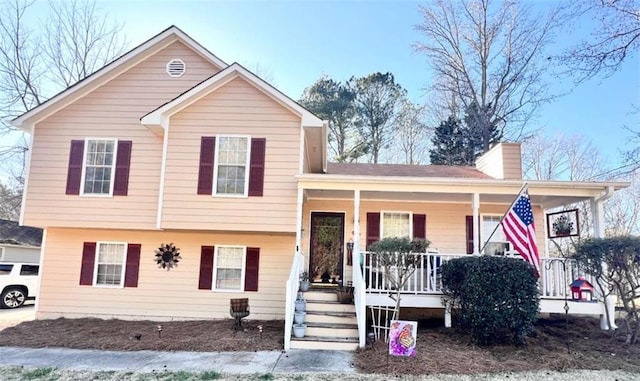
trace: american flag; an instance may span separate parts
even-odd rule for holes
[[[535,226],[529,196],[525,190],[518,198],[501,222],[506,238],[523,257],[528,262],[534,266],[539,276],[540,272],[540,261],[536,243]]]

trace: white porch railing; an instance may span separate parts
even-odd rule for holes
[[[596,284],[592,277],[581,271],[575,260],[560,258],[541,258],[541,278],[542,284],[541,297],[544,299],[567,299],[571,300],[571,293],[569,285],[579,277],[583,277],[595,286]],[[594,295],[594,299],[600,299],[600,293],[596,286]]]
[[[291,347],[291,337],[293,321],[293,316],[295,305],[295,301],[299,287],[299,280],[300,274],[303,270],[304,266],[304,257],[302,253],[298,252],[294,254],[294,256],[289,276],[286,283],[285,315],[284,338],[284,350],[289,350]]]
[[[360,264],[360,255],[354,251],[352,255],[352,263],[354,264],[352,274],[352,281],[354,289],[354,301],[359,337],[359,347],[364,349],[366,342],[366,288],[366,284],[361,267],[356,264]]]
[[[558,258],[542,258],[541,263],[540,293],[542,299],[571,299],[570,286],[571,282],[581,276],[595,285],[591,278],[579,270],[577,264],[574,260]],[[404,295],[442,295],[442,286],[440,274],[440,268],[443,263],[452,259],[469,256],[468,254],[415,253],[419,257],[418,266],[401,290]],[[371,252],[365,252],[364,271],[364,278],[366,286],[366,292],[372,294],[387,294],[390,290],[390,283],[385,274],[376,254]],[[599,297],[597,289],[595,297]],[[513,257],[522,259],[519,255]]]
[[[441,294],[440,268],[443,263],[452,259],[467,256],[466,254],[419,253],[414,255],[419,256],[418,265],[415,271],[409,278],[407,282],[401,290],[403,294]],[[364,273],[367,293],[388,293],[390,288],[390,282],[386,278],[383,267],[379,264],[379,258],[375,253],[369,252],[365,252]]]

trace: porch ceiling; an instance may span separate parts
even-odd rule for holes
[[[360,190],[360,200],[375,200],[454,203],[471,203],[473,194],[479,194],[481,204],[511,204],[522,185],[522,181],[451,179],[417,179],[395,178],[375,179],[341,178],[338,182],[334,176],[332,181],[321,181],[319,176],[298,176],[299,186],[304,189],[306,197],[312,199],[332,199],[349,200],[354,198],[354,190]],[[629,183],[588,183],[566,182],[530,181],[527,185],[532,204],[539,205],[546,210],[582,201],[596,199],[608,193],[627,187]]]

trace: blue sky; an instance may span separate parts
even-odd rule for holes
[[[137,45],[174,23],[227,63],[238,62],[252,69],[257,65],[269,72],[276,87],[294,99],[298,99],[304,89],[324,74],[338,80],[345,80],[352,76],[360,76],[375,72],[392,72],[414,102],[425,103],[424,88],[429,85],[431,78],[424,57],[414,53],[412,47],[421,37],[413,28],[422,20],[417,9],[422,2],[410,1],[139,1],[102,1],[97,2],[101,9],[125,24],[124,31],[131,46]],[[637,127],[640,114],[633,114],[634,106],[640,107],[640,65],[637,54],[634,60],[627,60],[621,71],[610,77],[592,80],[575,88],[570,79],[554,80],[549,83],[551,91],[557,93],[570,93],[541,108],[538,117],[530,124],[529,128],[543,128],[547,133],[584,134],[599,146],[611,165],[619,164],[619,149],[625,149],[630,134],[623,127]],[[588,32],[590,26],[587,22],[571,33],[559,36],[557,44],[561,45]],[[45,15],[47,3],[40,0],[37,4],[38,14]],[[548,0],[534,2],[537,7],[554,4]]]

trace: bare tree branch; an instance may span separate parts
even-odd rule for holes
[[[489,114],[480,120],[485,120],[484,130],[493,125],[498,126],[506,139],[515,140],[521,137],[528,122],[540,104],[553,98],[547,94],[543,78],[546,68],[540,64],[546,46],[551,42],[558,21],[555,11],[546,16],[532,14],[530,10],[518,2],[497,2],[490,0],[470,0],[466,1],[436,0],[427,6],[419,7],[424,20],[415,29],[423,34],[424,40],[414,45],[414,49],[427,57],[436,77],[430,89],[442,99],[456,98],[454,102],[448,99],[440,104],[462,104],[466,109],[475,103]],[[485,150],[489,148],[489,135],[484,133]]]

